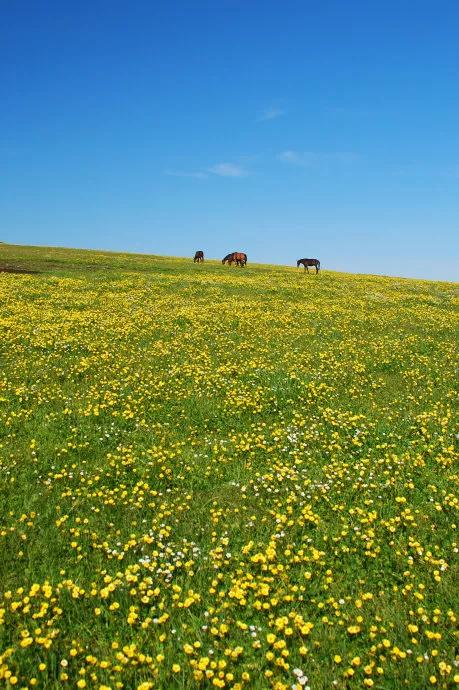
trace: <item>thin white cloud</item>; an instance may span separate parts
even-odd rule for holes
[[[296,151],[290,150],[286,150],[281,152],[278,157],[281,161],[293,164],[299,165],[302,163],[302,159],[301,155]]]
[[[361,157],[357,154],[352,152],[330,152],[328,153],[322,152],[286,150],[279,154],[278,158],[283,162],[302,167],[306,167],[323,164],[342,163],[350,163],[356,161]]]
[[[221,177],[240,178],[248,176],[249,173],[243,166],[231,163],[222,162],[214,165],[206,170],[190,171],[173,170],[167,169],[164,173],[169,176],[199,179],[207,179],[213,175]]]
[[[258,121],[266,121],[275,119],[280,117],[285,114],[284,110],[276,106],[272,106],[265,109],[258,118]]]
[[[200,179],[204,179],[208,177],[206,173],[199,171],[194,172],[178,171],[168,170],[164,173],[169,176],[180,177]]]
[[[242,167],[242,166],[230,163],[218,163],[207,170],[212,174],[223,177],[231,177],[236,178],[245,177],[249,174],[247,170]]]

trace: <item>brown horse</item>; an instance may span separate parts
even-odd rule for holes
[[[229,266],[234,262],[238,266],[244,267],[247,263],[247,254],[240,252],[232,252],[224,257],[222,260],[222,264],[228,263]]]
[[[320,261],[317,259],[304,258],[302,259],[297,260],[297,268],[301,265],[303,265],[305,270],[309,273],[308,266],[312,266],[316,268],[316,274],[319,272],[320,268]]]
[[[235,252],[234,255],[234,262],[235,260],[237,266],[239,266],[244,267],[247,263],[247,256],[245,253],[239,252]]]
[[[194,263],[198,262],[204,262],[204,252],[200,250],[197,250],[194,257]]]

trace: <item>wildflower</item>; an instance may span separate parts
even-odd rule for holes
[[[352,626],[348,626],[347,630],[349,634],[357,634],[359,633],[361,629],[359,625],[350,625]]]

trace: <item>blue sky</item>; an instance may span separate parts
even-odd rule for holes
[[[108,249],[186,256],[201,248],[212,258],[234,250],[245,251],[252,261],[294,264],[298,257],[319,257],[325,269],[457,280],[459,272],[459,3],[439,0],[356,1],[182,0],[100,0],[56,1],[17,0],[3,3],[0,33],[0,241]]]

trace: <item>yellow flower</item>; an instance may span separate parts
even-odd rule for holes
[[[360,626],[358,625],[352,625],[347,628],[348,633],[353,634],[358,634],[361,630]]]

